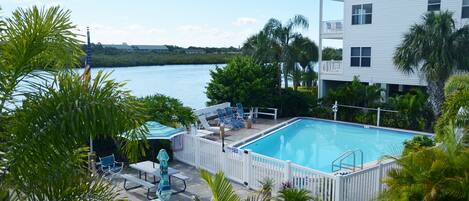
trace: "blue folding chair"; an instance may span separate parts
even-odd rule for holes
[[[236,118],[233,112],[231,107],[226,107],[225,110],[228,118],[231,119],[231,123],[237,127],[238,128],[244,128],[244,124],[242,119],[240,119]]]
[[[245,116],[244,109],[241,103],[237,103],[236,106],[236,111],[239,117],[240,118],[244,119]]]
[[[239,129],[239,125],[233,122],[233,119],[228,117],[225,118],[225,111],[221,109],[217,109],[217,115],[219,119],[220,123],[222,123],[226,125],[230,125],[234,130]]]
[[[116,174],[121,174],[119,173],[123,170],[124,164],[123,162],[117,162],[115,159],[115,158],[114,154],[111,155],[103,157],[99,157],[100,163],[100,169],[103,174],[103,177],[106,178],[107,176],[111,176],[110,179]]]

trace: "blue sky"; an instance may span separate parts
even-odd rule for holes
[[[0,5],[3,9],[1,15],[8,17],[12,11],[18,7],[29,7],[33,5],[49,6],[58,5],[72,11],[72,20],[83,34],[86,26],[91,28],[91,41],[109,44],[119,44],[125,42],[129,44],[152,44],[157,45],[166,44],[186,47],[191,46],[203,46],[213,47],[240,46],[247,37],[259,31],[270,17],[285,21],[298,13],[310,19],[310,28],[302,33],[317,42],[318,38],[319,0],[233,0],[229,1],[225,0],[137,0],[130,1],[118,0],[48,0],[44,1],[34,0],[3,0]],[[342,3],[325,0],[324,20],[342,19],[343,10]],[[325,41],[325,46],[341,47],[341,41]]]

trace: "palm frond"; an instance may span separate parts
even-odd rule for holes
[[[200,173],[201,177],[206,181],[212,193],[214,201],[239,201],[240,199],[236,193],[235,193],[231,184],[225,177],[222,171],[215,174],[213,180],[211,175],[205,170],[201,170]]]

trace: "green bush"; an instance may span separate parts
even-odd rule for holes
[[[296,91],[290,88],[288,89],[282,89],[282,94],[279,101],[275,104],[277,108],[281,108],[279,116],[282,117],[308,116],[310,116],[313,108],[317,105],[317,98],[315,94],[311,92]]]
[[[278,80],[277,65],[262,65],[258,63],[253,59],[249,57],[236,57],[227,64],[227,66],[222,68],[218,67],[214,70],[210,72],[211,76],[211,80],[206,89],[206,93],[209,100],[208,104],[211,105],[227,102],[236,103],[240,102],[246,107],[256,106],[267,107],[274,107],[276,98],[278,97],[278,89],[279,85]]]
[[[403,155],[405,155],[408,153],[412,152],[416,152],[424,148],[432,147],[435,146],[435,142],[430,138],[428,136],[420,135],[418,136],[416,136],[410,140],[406,140],[404,143],[404,148]]]
[[[327,95],[324,99],[325,103],[332,105],[336,100],[340,104],[367,107],[371,107],[375,106],[381,97],[381,88],[375,85],[362,84],[356,76],[352,82],[333,90],[329,90]]]
[[[174,127],[178,127],[183,126],[189,128],[191,124],[195,123],[196,119],[190,107],[186,107],[177,99],[166,96],[165,95],[158,94],[137,99],[143,103],[147,117],[147,121],[156,121],[167,126]]]
[[[433,121],[433,114],[431,109],[428,105],[427,99],[428,97],[425,93],[417,89],[415,89],[410,91],[404,95],[398,95],[398,96],[389,98],[388,102],[388,106],[393,110],[397,110],[399,113],[390,113],[386,112],[382,113],[383,115],[383,124],[384,126],[400,128],[415,130],[423,130],[430,129]]]

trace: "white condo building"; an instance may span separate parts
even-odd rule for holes
[[[361,82],[380,85],[384,89],[383,96],[385,97],[391,93],[404,90],[410,87],[421,86],[426,86],[425,78],[417,73],[410,75],[403,74],[397,70],[393,63],[392,57],[396,48],[403,40],[403,36],[413,24],[422,22],[422,16],[429,11],[443,11],[448,10],[454,13],[454,18],[457,28],[469,22],[469,0],[330,0],[342,2],[343,6],[344,20],[324,21],[323,16],[324,0],[320,0],[320,30],[319,46],[322,50],[323,40],[342,40],[343,48],[342,61],[321,61],[322,54],[319,58],[319,96],[323,97],[328,90],[344,83],[352,81],[356,75]]]

